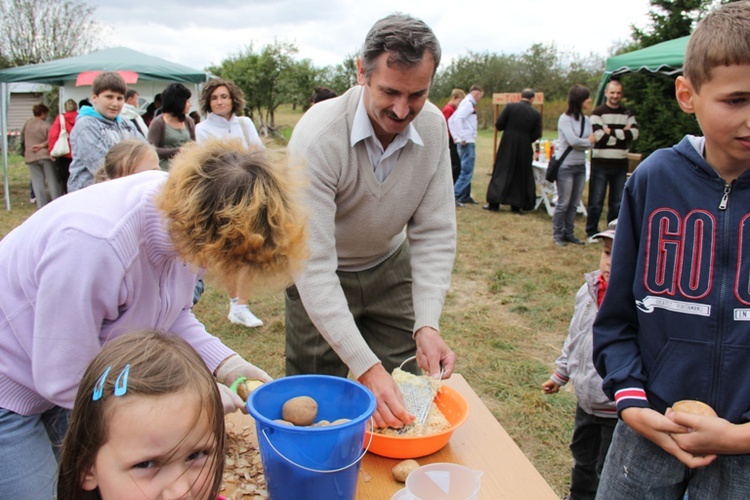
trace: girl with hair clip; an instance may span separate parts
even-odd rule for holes
[[[76,396],[69,428],[63,444],[57,490],[57,500],[186,498],[206,500],[216,500],[221,486],[224,463],[225,428],[221,398],[212,375],[194,349],[181,338],[150,329],[124,335],[106,344],[85,371]]]
[[[135,139],[128,139],[117,144],[112,147],[104,158],[104,163],[103,167],[99,169],[95,175],[95,181],[98,182],[115,179],[150,170],[159,170],[159,160],[155,149],[151,145]]]
[[[230,80],[217,78],[211,80],[203,87],[200,98],[201,111],[206,115],[206,119],[199,123],[196,127],[197,143],[202,144],[211,139],[233,139],[241,141],[248,150],[264,149],[264,145],[259,137],[254,124],[248,117],[237,115],[242,112],[245,102],[242,90]],[[238,295],[236,287],[229,286],[230,301],[228,318],[232,323],[252,328],[263,326],[263,321],[253,314],[248,305],[247,296]],[[196,298],[200,296],[196,291]]]
[[[72,408],[81,374],[106,342],[137,329],[155,329],[171,332],[189,342],[218,381],[226,413],[245,407],[243,401],[227,387],[239,376],[269,382],[268,373],[250,363],[207,332],[191,311],[194,286],[206,271],[222,284],[236,282],[246,287],[282,287],[291,283],[307,258],[305,214],[300,206],[295,173],[274,164],[266,152],[248,152],[236,141],[211,141],[202,146],[191,144],[173,159],[171,172],[149,171],[88,187],[60,198],[53,207],[39,210],[0,241],[0,276],[4,277],[4,290],[0,297],[0,448],[0,498],[53,499],[59,440],[66,430],[68,411]]]

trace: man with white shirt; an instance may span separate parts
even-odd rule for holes
[[[345,376],[350,372],[376,395],[375,425],[399,427],[412,421],[390,372],[407,358],[416,353],[419,366],[430,375],[438,375],[442,364],[445,378],[451,375],[457,358],[439,334],[439,322],[455,256],[456,227],[446,123],[440,110],[426,100],[441,56],[440,46],[429,26],[409,16],[395,13],[376,22],[368,34],[357,64],[358,85],[337,98],[318,103],[307,111],[295,128],[289,144],[291,165],[304,164],[310,181],[306,201],[309,207],[310,260],[304,274],[286,292],[286,374],[317,373]]]
[[[461,172],[454,186],[454,193],[457,206],[461,207],[468,203],[477,204],[478,202],[471,197],[471,183],[473,176],[476,156],[475,143],[477,135],[477,122],[476,107],[484,93],[482,88],[477,85],[473,85],[468,93],[448,120],[450,132],[457,146],[461,164]]]
[[[148,128],[138,111],[138,100],[139,96],[138,92],[132,89],[128,89],[125,95],[125,102],[119,116],[125,119],[131,120],[140,134],[146,139],[148,136]]]

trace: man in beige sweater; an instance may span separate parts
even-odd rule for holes
[[[400,427],[412,421],[390,371],[415,352],[419,366],[428,374],[438,375],[443,364],[445,379],[453,372],[456,356],[439,334],[439,321],[455,258],[456,224],[446,123],[441,112],[426,99],[440,59],[440,45],[431,30],[422,21],[397,13],[377,21],[368,34],[357,65],[359,85],[338,97],[312,106],[295,127],[289,146],[291,164],[304,164],[311,182],[307,191],[311,255],[306,271],[286,293],[286,374],[319,373],[346,376],[349,371],[377,397],[376,426]]]

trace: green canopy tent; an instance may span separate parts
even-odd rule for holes
[[[3,169],[6,209],[10,210],[10,205],[7,172],[8,156],[7,152],[8,142],[7,117],[9,101],[8,83],[17,82],[27,82],[44,83],[63,87],[74,88],[80,73],[103,71],[124,71],[136,73],[139,81],[155,80],[172,82],[191,83],[197,85],[206,81],[212,76],[208,73],[123,47],[117,47],[97,51],[81,56],[68,58],[32,65],[7,69],[0,71],[0,131],[2,135]]]
[[[604,101],[604,89],[607,83],[615,76],[627,73],[642,72],[667,75],[681,74],[686,47],[690,36],[685,36],[631,52],[611,57],[607,59],[605,72],[598,88],[596,99],[597,106]]]

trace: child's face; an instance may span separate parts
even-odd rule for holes
[[[95,110],[106,118],[114,120],[120,113],[124,104],[124,95],[120,93],[109,90],[106,90],[97,95],[93,94],[90,99]]]
[[[603,279],[608,283],[610,277],[611,257],[613,242],[612,238],[603,238],[603,246],[600,259],[600,269]]]
[[[202,411],[196,423],[195,412],[201,410],[199,400],[186,390],[178,393],[155,397],[141,396],[128,397],[107,412],[110,417],[108,424],[108,441],[98,450],[93,466],[84,477],[83,486],[85,490],[98,489],[103,500],[122,499],[155,499],[160,498],[207,499],[217,464],[212,464],[212,457],[216,456],[216,440],[206,412]]]
[[[712,78],[701,85],[700,92],[696,92],[688,79],[679,76],[676,86],[677,99],[684,111],[695,114],[706,140],[706,160],[712,166],[728,181],[732,180],[748,168],[750,160],[750,64],[719,66],[711,70]]]

